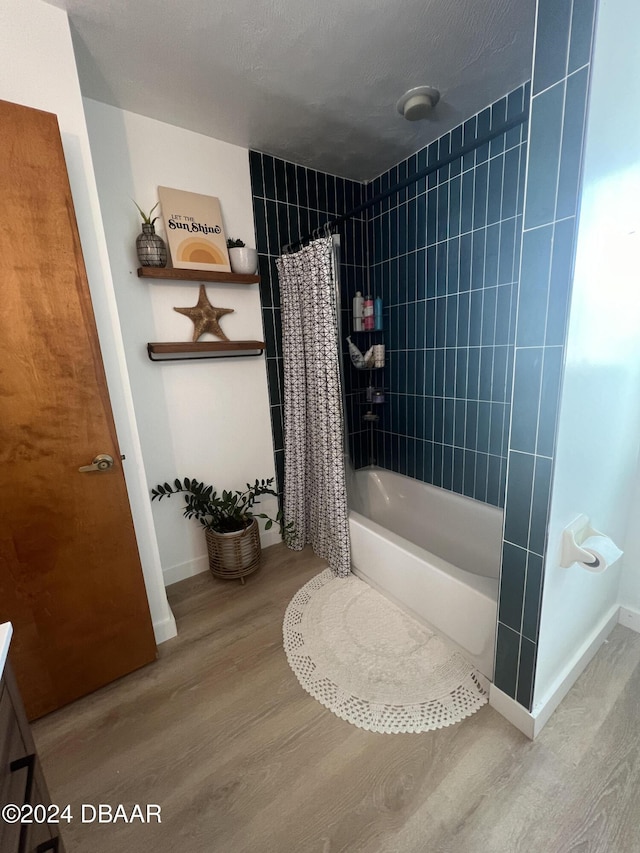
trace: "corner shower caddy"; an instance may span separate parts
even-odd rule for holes
[[[152,342],[147,344],[148,357],[153,361],[166,361],[175,360],[257,356],[262,354],[265,348],[264,341],[205,341],[203,342]],[[137,270],[138,277],[160,280],[219,283],[248,285],[260,283],[260,276],[201,270],[149,267],[142,267]]]
[[[373,372],[384,370],[385,364],[378,365],[370,364],[361,366],[356,364],[352,358],[348,359],[353,367],[357,372],[368,372],[370,377],[368,389],[359,389],[354,396],[355,405],[367,407],[361,417],[364,422],[372,425],[379,422],[380,418],[379,413],[380,407],[385,401],[385,389],[383,384],[373,384]],[[385,330],[380,329],[352,329],[347,337],[349,343],[351,334],[371,336],[367,339],[370,344],[374,340],[380,340],[379,336]]]

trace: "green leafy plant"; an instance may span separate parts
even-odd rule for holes
[[[240,239],[227,238],[227,248],[242,248],[247,245]]]
[[[158,485],[151,491],[152,500],[158,500],[179,493],[184,493],[185,497],[184,518],[197,520],[202,526],[220,533],[238,532],[246,528],[253,517],[266,519],[265,529],[270,529],[274,523],[279,525],[281,535],[288,543],[293,535],[293,523],[285,524],[280,509],[274,519],[265,514],[252,512],[259,496],[267,494],[277,496],[272,487],[275,478],[256,480],[253,485],[248,483],[245,491],[231,491],[223,490],[219,495],[212,486],[190,478],[184,480],[176,479],[172,485],[166,482]]]
[[[142,218],[144,224],[153,225],[158,218],[156,215],[153,219],[151,217],[154,211],[158,207],[159,203],[158,201],[151,209],[148,214],[145,213],[133,198],[132,200],[134,204],[138,210]]]

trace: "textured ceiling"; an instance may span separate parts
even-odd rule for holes
[[[535,0],[325,0],[313,3],[308,0],[190,0],[185,4],[167,0],[49,0],[52,4],[69,11],[83,95],[223,140],[356,180],[369,180],[530,78]],[[397,113],[395,103],[405,90],[420,85],[435,86],[443,95],[431,119],[410,124]]]

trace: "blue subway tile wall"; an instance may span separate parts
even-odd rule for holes
[[[522,111],[532,101],[530,134],[517,127],[384,200],[343,230],[341,311],[344,340],[351,324],[351,301],[357,289],[384,299],[384,331],[352,336],[362,350],[381,340],[387,347],[387,364],[380,374],[358,371],[344,358],[350,450],[356,466],[375,463],[506,509],[496,648],[495,685],[528,709],[532,705],[553,459],[570,289],[595,3],[591,0],[539,0],[533,95],[528,85],[516,90],[384,174],[366,187],[253,152],[250,157],[277,469],[282,484],[282,383],[280,307],[275,261],[282,245],[393,185]],[[375,407],[378,424],[362,423],[369,383],[385,388],[385,403]]]
[[[329,220],[360,204],[363,199],[363,186],[358,183],[310,169],[255,151],[250,151],[249,156],[257,248],[258,252],[263,323],[265,339],[267,371],[278,488],[282,490],[284,465],[283,418],[283,379],[280,292],[275,262],[283,246],[305,236]],[[345,222],[340,230],[342,250],[340,268],[342,303],[342,313],[346,314],[347,292],[363,289],[366,278],[366,230],[363,217]],[[360,421],[357,403],[359,382],[352,382],[350,371],[344,379],[347,390],[347,417],[353,457],[359,465],[365,464],[371,442],[369,425]]]
[[[500,507],[504,501],[515,322],[527,145],[527,124],[500,136],[372,207],[367,216],[371,291],[383,299],[387,366],[383,377],[386,393],[370,456],[378,465]],[[529,102],[529,87],[523,85],[378,178],[366,187],[370,199],[419,170],[460,149],[523,111]]]
[[[496,686],[530,711],[532,705],[552,475],[574,250],[590,61],[595,11],[595,0],[538,0],[530,127],[519,294],[515,339],[515,368],[513,376],[512,409],[505,503],[505,520],[494,681]]]

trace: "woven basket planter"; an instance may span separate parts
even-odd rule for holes
[[[261,557],[261,550],[258,524],[255,517],[244,530],[230,533],[220,533],[206,528],[205,532],[210,570],[213,576],[224,579],[240,579],[244,585],[244,577],[254,572],[259,568]]]

